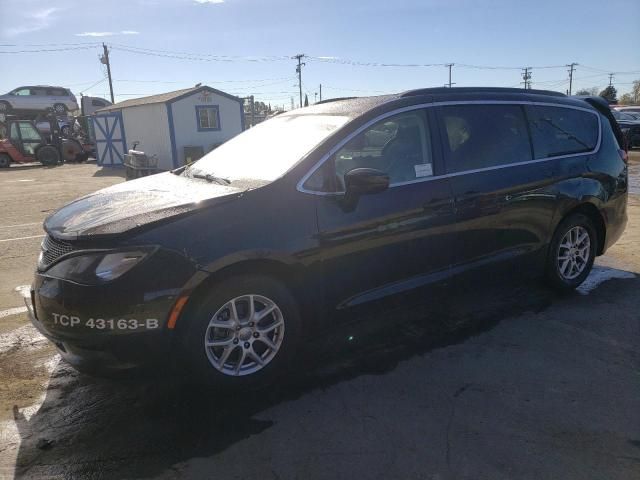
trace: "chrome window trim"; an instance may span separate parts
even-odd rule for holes
[[[548,102],[540,102],[521,100],[460,100],[453,101],[417,104],[399,108],[382,114],[367,122],[339,142],[314,165],[301,179],[297,184],[297,190],[303,193],[321,196],[328,196],[343,195],[345,191],[335,192],[325,192],[306,189],[303,185],[320,167],[350,140],[374,124],[391,116],[415,110],[443,106],[476,104],[485,105],[521,105],[542,106],[580,110],[595,115],[598,121],[598,137],[596,145],[592,151],[562,155],[540,159],[536,159],[482,168],[450,173],[434,176],[425,177],[409,181],[390,184],[389,188],[431,181],[458,176],[519,166],[545,162],[560,159],[593,154],[600,150],[602,138],[602,127],[600,113],[589,108]]]

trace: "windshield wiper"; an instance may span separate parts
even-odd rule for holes
[[[194,178],[203,179],[209,182],[210,183],[217,183],[221,185],[228,185],[232,182],[228,179],[214,176],[215,175],[207,174],[203,174],[195,173],[191,175]]]

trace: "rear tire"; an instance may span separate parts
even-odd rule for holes
[[[0,153],[0,168],[9,168],[11,163],[11,158],[8,154],[4,153]]]
[[[51,145],[44,145],[37,150],[36,155],[36,160],[46,166],[52,166],[57,165],[60,161],[60,155],[57,149]]]
[[[186,336],[186,344],[191,367],[197,374],[196,380],[209,386],[232,389],[252,389],[264,387],[286,372],[290,366],[298,347],[302,330],[302,325],[297,303],[287,287],[279,281],[265,275],[237,275],[213,286],[210,294],[200,301],[189,317],[181,320],[190,322]]]
[[[54,103],[53,109],[56,114],[62,114],[66,113],[67,109],[65,105],[60,103],[56,103],[55,105]]]
[[[551,287],[561,291],[567,291],[577,288],[587,277],[591,271],[598,247],[598,236],[592,220],[584,214],[572,214],[564,219],[557,227],[550,245],[547,259],[546,272],[546,280]]]

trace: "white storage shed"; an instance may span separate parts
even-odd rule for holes
[[[123,165],[124,155],[138,141],[136,149],[143,151],[148,155],[156,155],[158,159],[158,168],[166,170],[176,168],[198,157],[200,152],[206,153],[243,131],[244,127],[243,101],[239,98],[207,86],[201,86],[167,93],[123,101],[99,110],[92,118],[96,139],[97,164],[105,166]]]

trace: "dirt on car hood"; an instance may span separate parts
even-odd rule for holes
[[[211,205],[211,200],[223,197],[235,197],[247,189],[245,184],[242,188],[217,184],[173,174],[169,172],[126,182],[103,189],[69,203],[48,217],[44,223],[45,231],[56,238],[71,240],[106,235],[120,234],[173,216],[182,214]]]

